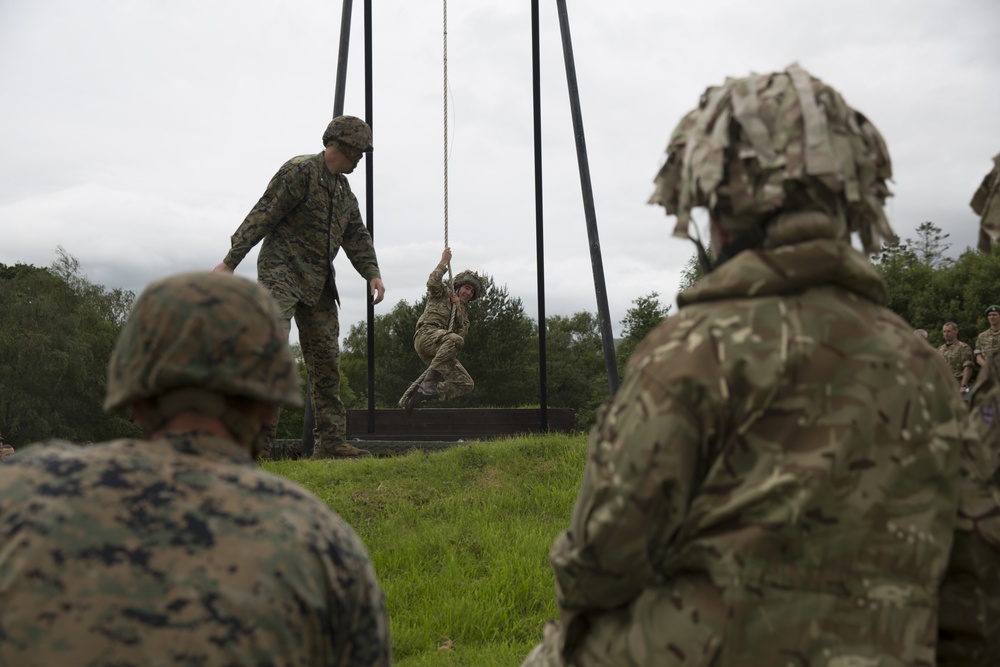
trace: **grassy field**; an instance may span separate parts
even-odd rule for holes
[[[517,665],[540,639],[543,622],[556,616],[553,578],[546,553],[554,537],[568,525],[585,461],[585,435],[556,435],[464,444],[445,451],[379,459],[332,462],[283,461],[263,464],[266,469],[304,485],[329,505],[354,527],[366,544],[387,597],[395,664],[404,667],[479,665],[484,667]]]

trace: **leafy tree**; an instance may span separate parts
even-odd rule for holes
[[[279,439],[300,439],[303,435],[303,428],[305,407],[304,402],[307,395],[306,386],[307,377],[303,355],[299,343],[293,343],[291,347],[302,382],[301,391],[303,398],[303,407],[282,407],[280,414],[275,437]]]
[[[498,286],[489,274],[482,275],[485,294],[468,305],[470,328],[460,359],[477,384],[473,392],[455,401],[456,407],[484,406],[497,407],[516,407],[538,403],[538,346],[534,320],[526,315],[520,298],[510,296],[507,285]]]
[[[547,404],[557,408],[571,408],[577,410],[577,423],[583,428],[593,423],[595,408],[609,397],[606,371],[604,365],[603,349],[598,318],[593,313],[579,312],[571,317],[555,316],[547,317],[546,346],[547,372]]]
[[[395,408],[399,399],[411,382],[423,372],[424,368],[413,348],[413,336],[416,324],[426,302],[426,298],[412,305],[403,300],[399,301],[389,313],[374,318],[376,364],[374,381],[376,394],[376,406],[380,408]],[[368,402],[367,321],[361,321],[351,326],[344,343],[341,357],[342,399],[349,409],[366,409]]]
[[[623,376],[624,369],[629,358],[639,344],[669,313],[670,305],[661,306],[658,293],[654,291],[647,295],[636,298],[633,302],[633,307],[627,310],[625,318],[620,322],[623,326],[623,338],[617,349],[617,356],[619,376]]]
[[[683,291],[693,286],[706,275],[704,267],[703,267],[697,251],[696,251],[688,261],[681,273],[681,277],[679,286],[679,290]],[[713,260],[711,247],[705,249],[706,256],[709,262]]]
[[[102,408],[106,386],[106,367],[123,320],[135,296],[124,290],[107,290],[91,283],[80,272],[79,263],[59,248],[59,258],[51,270],[23,264],[8,267],[0,264],[0,312],[5,313],[0,323],[0,432],[15,446],[50,438],[59,438],[78,442],[103,440],[139,434],[139,430],[123,415],[105,413]]]
[[[908,239],[907,242],[916,254],[918,261],[932,268],[936,269],[951,265],[954,261],[945,254],[952,244],[944,242],[950,237],[950,234],[944,234],[941,229],[929,221],[924,221],[917,228],[917,239],[913,241]]]
[[[472,393],[449,403],[455,407],[487,406],[512,407],[537,402],[537,341],[532,320],[524,314],[522,300],[510,296],[506,286],[497,286],[490,275],[483,275],[485,295],[467,305],[470,327],[460,359],[477,384]],[[426,303],[426,297],[413,304],[400,300],[389,314],[375,316],[375,405],[380,408],[394,408],[407,388],[426,368],[413,349],[413,332]],[[366,408],[368,387],[367,366],[367,322],[359,322],[351,327],[343,345],[341,360],[342,382],[346,381],[356,398],[352,403],[344,402],[350,408]]]

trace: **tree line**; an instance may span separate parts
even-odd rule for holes
[[[106,367],[118,335],[136,296],[133,291],[107,288],[88,281],[76,259],[59,247],[56,261],[47,269],[26,264],[0,265],[0,419],[0,436],[15,447],[54,437],[79,443],[142,435],[126,414],[106,414],[102,408],[107,381]],[[536,322],[525,314],[521,300],[485,275],[486,295],[468,305],[472,326],[460,359],[476,381],[476,391],[448,404],[455,407],[519,407],[539,405],[538,336]],[[594,314],[581,312],[572,316],[547,317],[546,340],[548,406],[573,408],[582,427],[591,423],[597,406],[609,396],[598,319]],[[390,312],[375,317],[375,401],[378,408],[394,408],[405,389],[424,369],[412,347],[413,330],[425,304],[425,298],[412,304],[401,300]],[[351,325],[342,345],[342,396],[349,409],[368,407],[367,322]],[[619,373],[626,357],[646,333],[668,313],[655,292],[636,300],[626,316],[618,355]],[[287,438],[302,437],[303,409],[283,409],[276,436]],[[292,345],[304,380],[305,371],[300,348]]]
[[[136,294],[91,283],[82,272],[78,261],[59,248],[56,261],[47,269],[24,264],[0,267],[0,436],[15,446],[49,438],[85,442],[140,435],[126,414],[105,414],[101,408],[106,385],[106,365],[115,341]],[[985,307],[1000,302],[1000,256],[984,256],[969,247],[954,259],[948,255],[948,236],[930,221],[920,224],[914,239],[908,238],[871,259],[890,289],[888,307],[916,328],[925,329],[933,346],[942,345],[941,327],[948,320],[959,324],[959,339],[973,347],[977,333],[986,328]],[[475,391],[448,404],[455,407],[531,407],[541,402],[537,321],[526,315],[520,300],[486,274],[486,295],[468,305],[471,327],[460,358],[476,382]],[[592,425],[597,407],[609,396],[598,317],[591,312],[546,317],[546,394],[548,407],[574,409],[581,429]],[[412,347],[413,334],[426,298],[414,302],[400,301],[388,312],[374,317],[376,408],[396,408],[399,397],[424,369]],[[367,322],[351,324],[341,346],[342,397],[348,408],[365,409],[368,404]],[[635,299],[624,317],[616,352],[619,376],[638,342],[668,314],[671,306],[661,304],[657,291]],[[301,437],[303,413],[300,409],[283,409],[277,437]],[[694,256],[682,274],[682,289],[693,285],[704,273]],[[304,376],[300,350],[293,346]]]

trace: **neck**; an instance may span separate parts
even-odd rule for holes
[[[179,414],[169,419],[147,437],[151,440],[163,439],[172,433],[194,431],[215,436],[232,441],[241,448],[249,452],[250,446],[237,441],[232,433],[223,424],[220,420],[203,414],[191,411]]]

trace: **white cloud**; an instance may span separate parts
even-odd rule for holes
[[[15,2],[0,3],[0,235],[0,263],[51,264],[57,244],[78,258],[93,281],[135,289],[165,272],[213,266],[224,256],[230,236],[283,160],[320,149],[319,136],[332,111],[340,19],[340,4],[310,0],[282,4],[260,0],[129,2],[121,0]],[[576,0],[568,8],[608,298],[615,330],[633,299],[656,290],[670,304],[693,246],[670,237],[673,221],[645,204],[670,131],[708,85],[753,71],[775,70],[797,61],[838,88],[884,132],[894,161],[896,181],[888,213],[901,236],[911,235],[920,222],[930,219],[951,233],[955,251],[975,242],[975,222],[967,203],[1000,146],[1000,96],[995,95],[1000,7],[990,0],[843,2],[836,9],[792,0],[616,3]],[[449,6],[449,236],[457,267],[488,271],[536,316],[534,168],[529,7],[518,3],[468,3]],[[444,242],[443,195],[442,15],[439,7],[402,2],[375,4],[373,20],[374,232],[388,294],[380,312],[402,299],[417,300]],[[542,129],[547,311],[552,315],[597,309],[556,8],[541,8]],[[354,13],[346,112],[365,115],[362,12],[359,4]],[[343,257],[338,260],[343,329],[365,317],[363,284]],[[350,179],[365,212],[364,163]],[[254,276],[254,255],[238,271]]]

